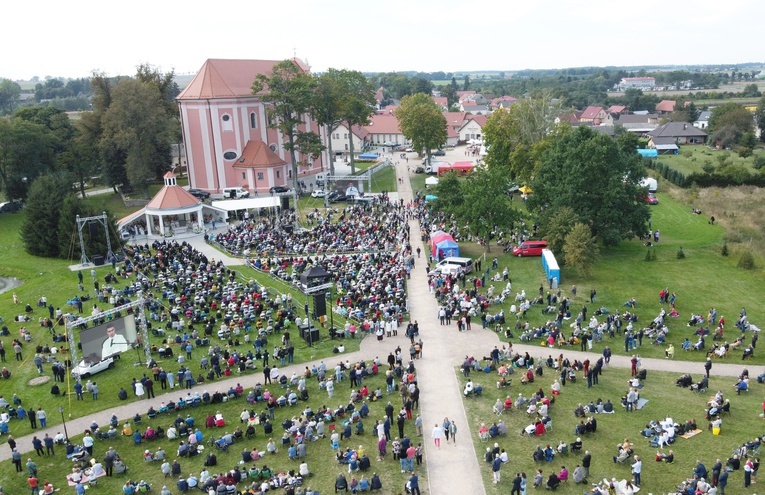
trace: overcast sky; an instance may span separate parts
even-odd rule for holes
[[[207,58],[283,59],[298,55],[319,72],[330,67],[367,71],[444,71],[511,70],[592,66],[715,64],[765,61],[765,51],[757,40],[765,8],[763,0],[586,0],[468,1],[446,0],[286,0],[226,0],[214,2],[163,0],[135,0],[127,2],[41,0],[33,3],[13,1],[3,7],[3,26],[0,30],[0,78],[27,80],[34,76],[87,77],[94,69],[110,75],[134,75],[137,64],[148,63],[167,71],[173,69],[179,74],[197,72]]]

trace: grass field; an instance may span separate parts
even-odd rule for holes
[[[615,413],[594,415],[598,424],[596,432],[582,436],[583,450],[589,450],[592,456],[589,483],[605,479],[631,479],[629,464],[615,464],[612,459],[616,452],[616,445],[628,438],[634,445],[634,452],[643,458],[641,493],[673,493],[678,484],[691,476],[697,460],[701,460],[710,471],[717,458],[722,459],[723,464],[738,446],[760,434],[763,419],[759,418],[761,385],[754,383],[754,391],[738,396],[733,389],[734,379],[711,377],[709,392],[700,394],[674,386],[678,375],[670,373],[648,373],[644,388],[640,389],[640,397],[649,401],[641,410],[628,413],[620,404],[620,398],[626,394],[630,374],[628,369],[606,368],[597,384],[590,390],[579,372],[576,384],[568,381],[548,412],[553,424],[552,430],[541,437],[520,436],[520,430],[534,421],[524,411],[516,408],[497,417],[492,410],[495,401],[510,396],[515,403],[520,393],[527,399],[540,387],[548,397],[551,383],[558,377],[554,370],[544,367],[544,376],[536,378],[533,384],[521,385],[519,373],[512,374],[512,386],[500,390],[496,388],[497,373],[471,372],[470,379],[484,387],[483,396],[464,399],[470,425],[461,431],[469,430],[475,444],[485,486],[489,494],[507,493],[516,472],[526,472],[530,491],[536,469],[541,468],[546,479],[552,471],[558,472],[564,464],[571,474],[581,461],[581,456],[573,453],[557,455],[552,463],[532,461],[532,451],[539,445],[556,447],[561,440],[569,444],[575,440],[574,428],[581,421],[572,414],[577,404],[610,400],[614,405]],[[668,417],[681,424],[694,418],[703,432],[690,439],[679,438],[662,452],[674,450],[675,460],[672,464],[653,461],[658,449],[650,447],[648,439],[639,434],[649,421],[661,421]],[[732,403],[731,414],[724,417],[721,436],[714,436],[707,429],[708,421],[704,420],[706,403],[719,388]],[[492,484],[491,467],[482,460],[486,447],[492,447],[495,441],[508,452],[511,461],[502,467],[502,481],[498,486]],[[508,435],[483,442],[478,438],[477,431],[481,423],[490,424],[501,419],[507,424]],[[730,473],[727,493],[753,493],[742,491],[743,472]],[[571,479],[557,491],[569,494],[580,494],[590,486],[575,485]],[[455,368],[463,384],[468,380]],[[548,353],[540,350],[539,357],[546,359]],[[700,379],[700,374],[693,373],[694,380]]]
[[[680,153],[676,155],[662,155],[655,160],[657,160],[664,163],[687,176],[693,173],[704,173],[703,166],[708,165],[717,168],[723,159],[729,164],[738,166],[741,165],[753,172],[754,155],[746,158],[742,158],[736,153],[729,151],[724,151],[718,150],[704,146],[699,146],[685,145],[680,148]],[[762,153],[762,150],[755,153]]]
[[[241,427],[239,417],[244,407],[259,414],[267,408],[262,404],[251,405],[241,398],[223,403],[184,408],[178,413],[183,418],[191,414],[204,436],[205,452],[195,458],[180,458],[183,476],[193,473],[198,476],[203,468],[206,453],[212,451],[218,455],[218,465],[209,469],[212,475],[237,468],[249,468],[253,463],[240,463],[242,449],[255,447],[264,453],[269,437],[264,434],[262,426],[257,426],[255,437],[238,441],[225,453],[208,444],[209,440]],[[170,463],[175,458],[178,440],[162,439],[135,445],[131,437],[119,436],[109,440],[98,440],[93,448],[99,461],[109,446],[114,447],[128,467],[128,473],[108,478],[100,478],[95,489],[98,493],[117,494],[128,479],[148,481],[152,486],[152,493],[158,493],[164,483],[176,494],[176,479],[164,478],[160,470],[160,462],[146,463],[142,460],[144,449],[154,452],[161,446],[167,453]],[[281,444],[283,428],[282,422],[300,415],[308,405],[315,411],[324,404],[333,409],[349,404],[350,389],[348,379],[337,384],[333,398],[329,398],[326,391],[319,390],[316,378],[306,380],[310,399],[293,407],[276,408],[275,418],[270,421],[274,426],[273,439],[278,445],[278,454],[268,455],[255,464],[259,469],[266,465],[275,473],[297,470],[299,462],[288,458],[287,446]],[[375,421],[385,417],[386,399],[378,402],[369,402],[370,414],[363,422],[365,433],[340,442],[340,448],[363,449],[371,459],[371,469],[365,474],[369,479],[375,471],[381,477],[384,493],[394,493],[406,480],[400,472],[399,462],[393,460],[390,448],[384,462],[377,462],[377,440],[372,431]],[[341,419],[327,424],[327,438],[309,444],[307,459],[309,468],[315,475],[305,481],[304,487],[313,487],[323,493],[329,493],[337,475],[341,472],[351,481],[347,466],[338,465],[329,440],[330,424],[335,425],[342,432]],[[32,452],[32,457],[37,464],[41,483],[46,479],[66,492],[65,476],[71,472],[71,462],[65,459],[63,449],[57,447],[55,456],[39,457]],[[15,473],[10,460],[0,464],[0,475],[6,493],[21,493],[27,490],[25,473]],[[149,426],[169,428],[176,417],[176,413],[168,413],[151,420],[143,413],[142,423],[133,426],[143,431]],[[205,416],[221,411],[227,423],[226,428],[208,429],[204,427]],[[385,390],[384,374],[367,378],[364,382],[372,393],[378,386]],[[415,435],[413,421],[407,421],[404,433],[416,443],[422,440]],[[264,387],[277,396],[285,392],[278,385]],[[427,475],[423,466],[417,470],[426,485]],[[79,444],[82,435],[70,431],[74,442]],[[336,361],[330,358],[326,361],[331,374]],[[214,383],[203,387],[213,393],[216,389]],[[400,404],[400,399],[390,396],[395,404]],[[102,423],[108,425],[108,416],[103,416]],[[394,422],[393,436],[399,436]],[[185,391],[179,391],[178,397],[185,396]],[[86,404],[93,403],[87,398]]]

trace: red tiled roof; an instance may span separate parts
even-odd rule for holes
[[[676,101],[672,100],[663,100],[657,104],[655,108],[656,111],[665,112],[673,112],[675,107]]]
[[[486,123],[488,116],[486,115],[472,115],[468,117],[468,121],[469,120],[475,121],[482,129],[486,124]]]
[[[625,111],[626,111],[627,107],[622,105],[613,105],[607,109],[607,113],[621,113]]]
[[[146,206],[146,209],[160,210],[165,209],[178,209],[198,205],[201,201],[180,186],[175,185],[173,186],[164,186],[152,199]]]
[[[391,114],[385,114],[383,115],[375,115],[371,116],[369,125],[363,127],[371,134],[401,134],[397,118]]]
[[[208,59],[194,78],[176,99],[187,100],[221,98],[252,96],[252,85],[257,74],[270,74],[274,66],[281,62],[272,60],[215,59]],[[308,70],[299,60],[293,59],[302,70]]]
[[[433,100],[436,104],[444,107],[448,107],[448,101],[447,97],[433,97]]]
[[[597,118],[599,112],[603,110],[603,108],[599,106],[589,106],[581,113],[580,119],[589,119],[591,120]]]
[[[466,117],[466,112],[444,112],[443,114],[447,121],[447,125],[451,127],[455,127],[459,128],[463,125]]]
[[[499,97],[498,97],[491,100],[491,105],[496,105],[502,102],[513,102],[518,101],[518,99],[514,97],[507,95]]]
[[[287,163],[274,153],[268,145],[260,140],[249,140],[245,147],[240,158],[232,165],[237,168],[256,168],[278,166],[284,165]]]
[[[472,90],[467,90],[469,91],[457,91],[456,94],[460,98],[464,96],[477,94],[476,93],[476,92]]]

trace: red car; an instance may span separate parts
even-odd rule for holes
[[[649,192],[645,198],[646,202],[650,205],[656,205],[659,203],[658,199],[654,193]]]

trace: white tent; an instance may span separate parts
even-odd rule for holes
[[[259,197],[234,200],[227,200],[213,201],[212,206],[226,211],[249,210],[263,208],[269,208],[278,207],[280,204],[280,200],[278,196],[268,196],[264,197]]]
[[[436,185],[439,183],[439,179],[436,177],[429,177],[425,180],[425,184],[428,185]]]

